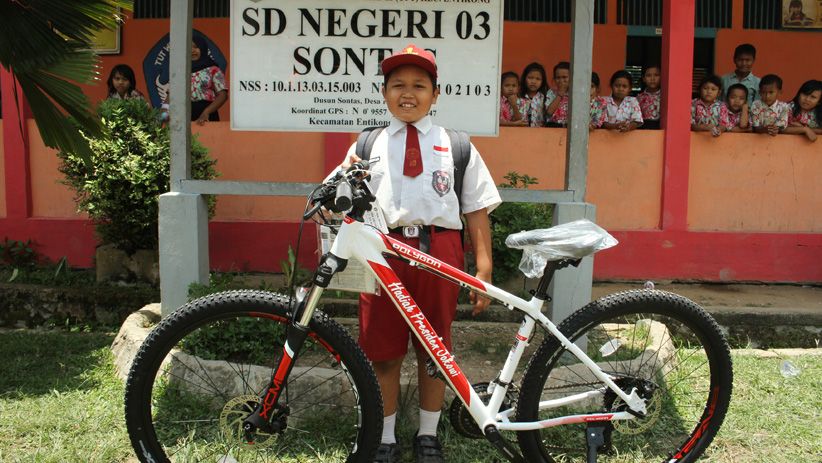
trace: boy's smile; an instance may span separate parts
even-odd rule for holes
[[[777,100],[781,91],[775,84],[766,85],[760,86],[760,97],[763,103],[769,106],[773,105]]]
[[[432,105],[436,103],[440,90],[433,88],[432,78],[426,71],[419,67],[412,65],[403,65],[393,70],[386,84],[383,88],[383,95],[389,110],[393,116],[406,123],[413,123],[425,117],[429,112]]]
[[[749,54],[742,54],[737,57],[733,59],[736,67],[736,71],[737,75],[741,75],[746,76],[752,71],[752,67],[754,63],[754,57]]]

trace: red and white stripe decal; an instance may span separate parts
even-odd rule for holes
[[[486,287],[482,281],[446,263],[388,236],[384,236],[387,248],[396,251],[399,255],[412,261],[420,263],[433,270],[465,284],[473,288],[485,291]]]
[[[552,427],[560,425],[574,424],[581,423],[593,422],[608,421],[612,420],[614,414],[601,414],[599,415],[571,416],[565,417],[559,420],[559,422],[553,421],[549,424],[545,425],[545,427]]]
[[[455,361],[453,356],[442,342],[439,336],[430,324],[402,283],[391,268],[371,261],[367,261],[385,287],[389,295],[400,309],[401,314],[420,338],[421,343],[435,361],[441,366],[446,378],[453,386],[455,391],[462,397],[466,404],[470,406],[470,392],[471,388],[461,370]]]
[[[448,147],[433,145],[433,149],[436,151],[441,152],[448,152],[449,150],[449,148]]]

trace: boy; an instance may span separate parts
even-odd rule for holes
[[[772,136],[775,136],[787,127],[790,107],[786,102],[779,101],[778,99],[781,94],[782,84],[782,79],[774,74],[768,74],[761,79],[759,90],[760,96],[760,100],[755,101],[750,108],[750,112],[751,124],[754,132],[759,133],[767,133]]]
[[[392,116],[391,122],[374,141],[370,159],[381,158],[372,167],[372,187],[389,226],[391,236],[417,249],[422,241],[430,240],[428,253],[454,267],[463,268],[460,213],[464,214],[476,258],[477,279],[490,282],[492,271],[490,226],[488,215],[501,201],[492,178],[476,149],[471,145],[470,159],[464,174],[461,198],[453,191],[454,166],[450,141],[445,129],[433,124],[428,113],[440,94],[436,84],[437,68],[433,54],[411,44],[382,61],[381,68],[384,75],[383,97]],[[383,394],[384,412],[383,435],[375,462],[399,462],[399,447],[394,433],[402,363],[407,351],[410,330],[384,291],[382,295],[360,295],[360,326],[359,343],[373,364]],[[450,327],[455,314],[459,288],[451,283],[392,259],[390,263],[447,347],[451,349]],[[417,463],[438,463],[444,461],[441,446],[437,437],[437,426],[444,399],[445,385],[443,381],[430,377],[426,371],[427,356],[412,335],[417,358],[420,410],[420,426],[413,443]],[[490,301],[472,294],[475,315],[484,310]],[[359,160],[352,145],[341,168]]]
[[[733,60],[736,67],[735,71],[725,75],[722,78],[722,85],[723,91],[722,100],[724,101],[727,96],[727,90],[732,85],[738,83],[745,85],[748,89],[748,104],[751,105],[757,98],[757,93],[761,79],[757,77],[752,73],[752,69],[756,56],[756,49],[752,44],[746,43],[737,46],[734,52]]]
[[[569,99],[568,94],[570,83],[570,62],[562,61],[557,64],[553,69],[553,77],[555,89],[549,89],[546,95],[545,103],[546,105],[546,125],[549,127],[563,127],[567,125],[568,109],[568,103]]]

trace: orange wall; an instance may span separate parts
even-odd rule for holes
[[[2,185],[0,185],[0,217],[5,217],[7,213],[6,210],[5,183],[4,156],[3,129],[3,121],[4,120],[0,119],[0,179],[2,179]]]
[[[34,120],[28,119],[27,123],[29,139],[32,201],[32,217],[54,217],[84,218],[86,214],[77,214],[77,208],[73,200],[75,192],[61,183],[64,177],[58,170],[60,163],[55,150],[49,148],[44,145]]]
[[[775,137],[753,134],[726,134],[715,140],[706,133],[692,133],[691,140],[690,181],[688,222],[690,230],[707,231],[806,232],[822,233],[822,184],[819,177],[822,172],[822,148],[819,142],[811,143],[804,136],[782,135]]]

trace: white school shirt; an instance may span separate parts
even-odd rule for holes
[[[406,133],[406,123],[394,118],[376,139],[371,150],[370,159],[380,158],[371,168],[371,187],[384,214],[389,228],[416,225],[433,225],[451,229],[462,229],[458,199],[453,189],[454,167],[450,140],[444,128],[433,124],[430,117],[426,116],[413,124],[417,129],[424,172],[414,178],[403,175]],[[471,155],[463,178],[462,195],[462,213],[468,213],[487,208],[489,213],[502,202],[493,180],[477,149],[471,143]],[[348,150],[347,157],[355,153],[356,142]]]

